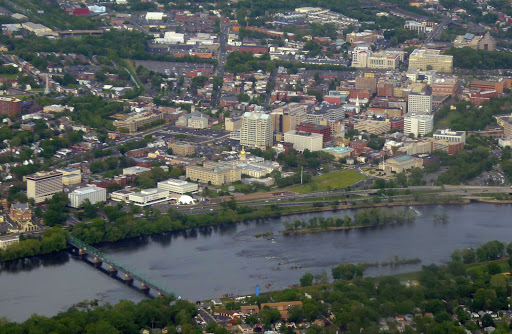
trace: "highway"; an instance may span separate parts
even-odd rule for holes
[[[216,76],[219,83],[223,78],[224,74],[224,70],[227,58],[227,42],[229,30],[229,26],[221,20],[220,24],[219,45],[220,43],[219,49],[217,70]],[[212,109],[213,109],[219,105],[222,85],[217,85],[216,89],[212,95],[212,101],[211,105]]]
[[[451,21],[451,19],[444,19],[440,24],[436,25],[429,35],[425,41],[425,43],[429,43],[433,42],[434,39],[441,34],[445,26],[446,27]]]
[[[277,205],[282,208],[291,207],[297,207],[311,205],[318,202],[320,198],[325,201],[324,205],[328,205],[335,200],[342,201],[354,202],[367,200],[370,194],[376,194],[379,189],[363,189],[359,190],[349,191],[339,190],[315,192],[306,194],[286,193],[283,195],[275,196],[270,192],[266,198],[258,199],[251,199],[235,198],[240,205],[248,205],[253,209],[266,207],[272,205]],[[460,196],[467,197],[475,194],[488,193],[512,193],[511,187],[489,186],[414,186],[408,188],[395,188],[392,189],[403,194],[397,199],[411,199],[415,194],[408,196],[404,196],[403,192],[409,190],[412,192],[425,192],[425,196],[434,193],[440,196]],[[188,214],[199,214],[212,213],[222,211],[219,203],[208,203],[202,202],[193,206],[181,206],[165,204],[156,205],[155,207],[164,212],[171,207],[181,213]],[[350,195],[364,196],[361,198],[349,198]],[[346,196],[345,200],[342,196]]]

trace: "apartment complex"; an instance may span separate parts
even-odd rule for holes
[[[26,177],[27,185],[27,197],[34,199],[35,203],[39,203],[43,202],[47,199],[50,199],[55,194],[63,191],[63,187],[62,178],[63,174],[60,172],[40,172]]]
[[[127,131],[130,133],[137,132],[140,128],[144,126],[163,119],[163,113],[139,112],[141,113],[133,113],[123,116],[118,119],[114,121],[114,126],[120,131]]]
[[[77,189],[67,195],[70,200],[70,206],[74,208],[78,208],[82,206],[87,199],[92,204],[106,201],[106,189],[92,185],[86,187]]]
[[[442,55],[440,50],[424,49],[415,49],[409,57],[409,69],[430,70],[434,70],[440,72],[452,72],[453,68],[453,56],[449,55]]]
[[[157,183],[157,188],[159,189],[168,191],[170,193],[180,194],[182,195],[188,193],[192,193],[198,191],[198,185],[195,183],[193,183],[181,180],[173,179],[168,179],[170,180],[162,181]]]
[[[295,150],[302,152],[306,149],[312,152],[321,150],[323,147],[323,135],[315,133],[303,132],[294,130],[284,133],[284,141],[287,142],[292,143]]]
[[[433,131],[433,125],[434,121],[433,119],[434,115],[412,115],[404,118],[404,134],[408,135],[412,133],[416,137],[421,135],[425,135]]]
[[[418,114],[431,114],[433,110],[432,109],[432,96],[425,94],[409,94],[408,99],[408,112],[409,114],[413,113]]]
[[[21,113],[21,107],[22,103],[21,100],[15,98],[7,97],[0,97],[0,114],[4,115],[15,116]]]
[[[225,164],[210,162],[206,163],[206,161],[203,166],[186,166],[186,177],[191,180],[195,181],[199,181],[203,183],[210,183],[214,185],[219,185],[228,184],[237,181],[241,181],[241,169],[235,166]]]
[[[242,118],[242,126],[240,130],[240,144],[243,146],[264,148],[273,144],[273,134],[272,121],[270,115],[256,112],[245,112]]]
[[[195,146],[191,144],[184,142],[176,142],[168,144],[168,148],[172,149],[174,155],[185,156],[191,155],[195,154]]]

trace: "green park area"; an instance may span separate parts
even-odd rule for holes
[[[360,181],[366,179],[364,176],[351,169],[344,169],[344,170],[333,172],[326,174],[318,176],[313,177],[311,183],[303,185],[296,185],[289,188],[287,190],[299,193],[306,193],[320,191],[324,191],[345,188],[353,185]]]

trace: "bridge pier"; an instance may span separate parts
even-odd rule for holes
[[[133,278],[132,278],[127,274],[125,274],[125,283],[126,285],[131,286],[133,283]]]
[[[94,267],[97,268],[101,267],[102,265],[102,260],[97,257],[94,257]]]
[[[118,271],[114,266],[110,265],[109,268],[109,274],[111,277],[115,277],[117,275]]]
[[[79,248],[78,254],[81,260],[82,259],[83,259],[87,257],[87,252],[81,248]]]
[[[150,289],[146,284],[142,283],[141,284],[141,289],[143,293],[148,294],[149,294]]]

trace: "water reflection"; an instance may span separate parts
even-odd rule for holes
[[[40,267],[60,266],[66,264],[70,259],[70,254],[66,251],[63,251],[52,254],[43,255],[27,258],[4,262],[0,264],[0,274],[5,271],[12,273],[24,272],[39,268]]]

